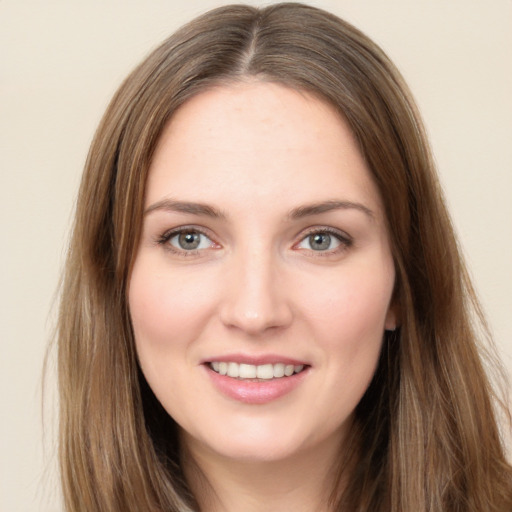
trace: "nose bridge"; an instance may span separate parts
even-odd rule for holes
[[[231,327],[236,327],[250,334],[258,334],[272,328],[287,326],[291,319],[291,311],[282,282],[277,254],[265,244],[258,241],[254,241],[234,253],[229,266],[229,284],[226,288],[221,315],[224,324]]]

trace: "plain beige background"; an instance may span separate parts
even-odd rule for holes
[[[42,360],[54,320],[50,310],[63,260],[77,186],[90,140],[107,102],[124,76],[144,55],[182,23],[221,2],[210,0],[144,0],[72,1],[0,0],[0,202],[1,236],[0,295],[1,335],[0,510],[5,512],[60,511],[55,469],[52,375],[48,392],[45,453],[43,447],[40,404]],[[327,0],[310,2],[342,16],[366,32],[384,48],[406,76],[423,113],[461,243],[507,368],[512,371],[512,3],[508,0],[400,0]]]

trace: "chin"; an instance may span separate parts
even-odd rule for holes
[[[196,432],[192,433],[183,432],[182,439],[187,445],[193,454],[214,454],[222,459],[235,461],[243,463],[264,463],[285,461],[304,455],[313,450],[319,450],[322,445],[329,446],[329,450],[336,449],[342,436],[340,429],[333,431],[305,428],[304,421],[295,423],[287,417],[286,422],[256,422],[252,421],[244,426],[236,425],[228,429],[224,425],[217,429],[209,429],[207,433]]]

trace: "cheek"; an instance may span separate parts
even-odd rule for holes
[[[197,383],[189,378],[196,362],[192,356],[191,347],[200,336],[211,316],[214,299],[212,295],[214,288],[209,285],[204,276],[196,278],[180,270],[176,271],[167,264],[142,254],[137,259],[131,275],[128,298],[138,360],[148,383],[158,399],[170,415],[183,424],[183,412],[188,411],[196,390]]]
[[[319,280],[303,280],[301,300],[304,316],[308,318],[324,333],[322,339],[329,340],[338,347],[342,340],[352,341],[358,344],[376,338],[380,340],[382,336],[389,307],[394,284],[394,275],[393,270],[380,272],[376,271],[379,267],[361,268],[353,267],[337,274],[332,275],[319,286]]]
[[[330,411],[329,424],[333,426],[343,424],[352,413],[368,388],[376,369],[382,345],[384,333],[384,326],[393,287],[393,280],[386,277],[379,279],[365,273],[359,273],[355,271],[341,274],[320,292],[304,295],[304,303],[309,308],[305,312],[317,346],[322,349],[317,359],[318,367],[322,368],[323,392],[316,395],[315,399],[316,407]]]
[[[188,276],[182,272],[170,272],[168,268],[162,272],[156,271],[157,267],[141,258],[136,263],[132,273],[129,290],[129,306],[138,352],[143,352],[148,349],[169,352],[185,347],[192,340],[196,338],[207,320],[211,315],[214,300],[212,296],[214,288],[198,276]]]
[[[303,294],[302,299],[304,316],[308,321],[317,345],[322,348],[322,363],[326,367],[326,386],[330,389],[329,396],[333,393],[343,395],[346,401],[343,414],[356,405],[364,393],[373,376],[381,350],[387,316],[394,284],[394,273],[392,264],[380,261],[376,264],[347,266],[345,270],[334,275],[319,288],[318,279],[305,282],[306,288],[317,291]]]

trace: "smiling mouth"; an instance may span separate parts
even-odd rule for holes
[[[306,365],[294,365],[281,363],[271,364],[255,365],[225,361],[217,361],[208,363],[209,368],[215,372],[221,375],[243,380],[248,379],[268,380],[284,378],[300,373],[305,369]]]

